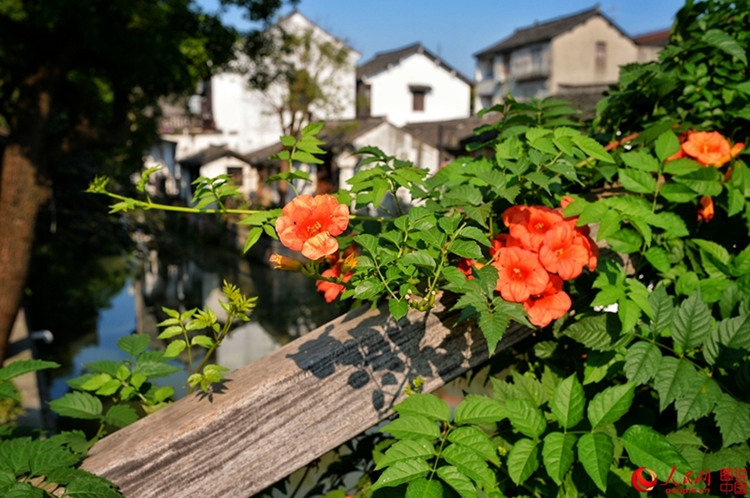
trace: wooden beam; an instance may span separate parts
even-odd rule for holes
[[[224,385],[210,394],[197,393],[182,399],[170,406],[106,437],[93,446],[82,468],[115,482],[126,497],[197,496],[202,497],[251,496],[350,439],[392,414],[392,406],[402,399],[405,387],[418,376],[426,380],[422,391],[429,392],[488,359],[486,341],[472,320],[456,324],[458,316],[440,304],[429,313],[412,310],[397,324],[385,309],[356,310],[336,319],[261,359],[232,373]],[[528,335],[532,331],[513,325],[497,348],[506,348]]]

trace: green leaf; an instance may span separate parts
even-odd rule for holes
[[[168,339],[183,333],[183,328],[179,325],[173,325],[164,329],[157,337],[159,339]]]
[[[725,319],[717,323],[716,328],[712,331],[711,338],[707,341],[703,353],[707,362],[712,365],[723,359],[730,364],[743,356],[750,347],[750,315],[744,315],[742,316]]]
[[[390,433],[395,437],[399,439],[437,439],[440,435],[440,431],[437,423],[433,420],[424,416],[412,415],[405,415],[396,419],[384,427],[380,429],[380,432]]]
[[[405,498],[443,498],[443,489],[442,485],[439,481],[429,480],[421,478],[409,483],[406,491]]]
[[[510,316],[499,311],[494,311],[484,310],[480,312],[478,324],[488,344],[488,350],[490,355],[494,354],[497,345],[502,338],[510,323]]]
[[[22,401],[19,392],[13,384],[9,382],[4,381],[0,383],[0,401],[4,398],[14,400],[19,403]]]
[[[628,412],[632,404],[636,383],[630,382],[622,385],[611,386],[596,394],[589,403],[587,414],[592,427],[594,428],[615,422]]]
[[[702,40],[708,44],[717,48],[723,51],[727,54],[739,60],[745,66],[747,66],[748,62],[745,48],[734,38],[725,32],[719,29],[710,29],[703,35]]]
[[[678,138],[672,130],[668,130],[657,137],[654,145],[657,156],[660,162],[663,163],[670,157],[680,150],[680,144]]]
[[[619,179],[623,187],[629,191],[637,193],[650,194],[656,190],[656,179],[649,172],[637,170],[620,168],[618,171]]]
[[[318,123],[311,123],[307,125],[302,129],[301,133],[302,137],[310,136],[314,136],[318,134],[322,129],[325,123],[320,122]]]
[[[702,301],[700,290],[698,290],[681,304],[674,316],[671,328],[672,337],[684,350],[688,350],[700,346],[710,335],[712,328],[712,320],[711,313],[707,305]]]
[[[35,360],[19,360],[8,364],[0,369],[0,381],[6,381],[24,374],[40,370],[60,367],[60,364],[51,361]]]
[[[588,433],[581,436],[577,443],[578,453],[578,458],[586,472],[600,490],[606,493],[607,487],[607,476],[611,465],[614,459],[614,445],[609,435],[602,433]]]
[[[182,351],[186,349],[187,345],[185,341],[181,339],[170,342],[165,351],[165,357],[172,358],[176,358]]]
[[[174,388],[171,386],[165,386],[158,389],[154,392],[153,398],[156,403],[160,403],[166,400],[174,395]]]
[[[437,469],[437,476],[450,486],[463,498],[474,498],[478,497],[476,488],[470,479],[462,473],[457,467],[451,466],[442,466]]]
[[[660,406],[659,410],[662,411],[673,401],[680,396],[690,388],[690,382],[694,377],[695,368],[688,360],[680,359],[671,356],[667,356],[662,358],[661,364],[654,378],[654,387],[659,395]]]
[[[122,386],[122,382],[117,379],[113,379],[108,381],[98,388],[95,392],[96,395],[103,396],[111,396],[115,394]]]
[[[194,346],[196,345],[201,346],[207,349],[211,349],[214,346],[215,342],[213,339],[205,335],[195,335],[191,340],[191,345]]]
[[[109,375],[114,378],[119,378],[120,372],[122,367],[125,366],[121,363],[116,361],[112,361],[104,360],[106,361],[101,361],[89,363],[85,365],[88,370],[99,373],[105,373]]]
[[[418,415],[430,419],[448,422],[451,416],[451,411],[447,403],[443,400],[434,395],[430,394],[417,393],[407,397],[401,402],[394,406],[394,410],[402,416],[407,415]]]
[[[390,466],[399,461],[405,460],[422,459],[426,460],[434,455],[435,451],[431,441],[424,439],[419,439],[415,440],[405,439],[396,442],[387,450],[382,458],[378,462],[374,470],[379,470],[387,466]]]
[[[637,170],[654,173],[658,172],[659,168],[659,161],[647,152],[643,150],[636,150],[620,155],[621,158],[626,165]]]
[[[45,476],[58,469],[75,466],[80,461],[80,457],[74,454],[57,443],[50,440],[38,440],[34,442],[35,449],[30,456],[29,461],[30,475],[37,476]]]
[[[697,194],[703,196],[717,196],[722,192],[721,175],[716,168],[710,167],[704,167],[694,172],[674,178],[674,182],[685,185]]]
[[[599,351],[608,351],[616,348],[621,341],[619,339],[621,326],[617,317],[610,313],[602,313],[597,315],[584,318],[573,324],[563,331],[564,334],[592,349]]]
[[[84,383],[80,385],[80,389],[87,391],[96,391],[106,383],[112,379],[111,375],[103,373],[88,378]]]
[[[430,269],[434,269],[436,265],[435,260],[433,257],[426,253],[421,251],[415,251],[407,254],[398,261],[404,265],[411,265],[429,268]]]
[[[133,375],[140,374],[150,379],[164,377],[172,374],[181,371],[180,367],[175,366],[160,362],[150,361],[139,362],[133,370]]]
[[[537,444],[532,440],[523,438],[517,441],[510,450],[508,456],[506,464],[508,474],[512,481],[517,485],[524,483],[539,467],[539,452]]]
[[[679,183],[669,182],[664,183],[660,189],[659,194],[667,200],[671,202],[680,203],[686,203],[695,200],[699,195],[689,187]]]
[[[657,336],[666,330],[671,325],[675,311],[672,297],[667,294],[664,286],[658,286],[649,297],[649,302],[651,305],[654,316],[651,325],[652,333]]]
[[[665,164],[664,169],[664,173],[676,176],[685,175],[699,170],[702,166],[694,160],[685,158],[673,160]]]
[[[545,436],[543,441],[542,458],[546,471],[557,485],[561,486],[565,475],[573,464],[574,458],[574,447],[577,440],[576,436],[572,434],[565,434],[558,432],[551,432]]]
[[[555,390],[550,406],[551,411],[560,424],[565,429],[570,429],[579,423],[583,418],[584,414],[585,398],[583,388],[574,373],[561,382]]]
[[[478,484],[487,488],[492,488],[495,484],[495,477],[493,473],[486,462],[474,452],[459,445],[451,444],[444,449],[441,455],[447,462],[472,479]]]
[[[496,401],[484,396],[470,394],[455,408],[454,419],[457,424],[486,424],[498,422],[507,418],[507,412],[504,406]]]
[[[76,391],[65,394],[62,398],[54,400],[49,403],[50,408],[57,413],[62,416],[84,419],[99,419],[102,415],[103,408],[100,400],[91,394]]]
[[[390,299],[388,302],[389,310],[394,319],[398,321],[406,315],[408,311],[409,307],[408,302],[404,299]]]
[[[623,298],[618,301],[618,307],[617,314],[622,326],[622,332],[625,333],[633,331],[639,320],[641,315],[641,308],[633,301],[631,299]]]
[[[302,163],[313,164],[322,164],[323,161],[306,151],[298,149],[292,153],[291,158],[294,161]],[[299,176],[298,178],[304,179],[308,181],[310,180],[309,176],[305,173],[306,178]],[[304,173],[300,171],[299,173]]]
[[[249,230],[246,242],[243,248],[243,253],[247,253],[258,241],[262,235],[264,231],[263,227],[259,226],[255,226]]]
[[[641,385],[649,381],[656,373],[661,365],[662,355],[659,349],[655,344],[644,341],[639,341],[629,347],[625,357],[625,362],[623,368],[624,373],[628,379],[636,384]]]
[[[533,438],[539,438],[546,428],[546,422],[542,413],[532,402],[526,399],[517,398],[507,401],[505,405],[509,420],[515,429],[527,436]]]
[[[666,481],[675,466],[676,468],[674,478],[680,483],[684,477],[683,473],[689,470],[689,465],[677,449],[666,437],[647,426],[641,425],[632,425],[626,430],[621,439],[630,460],[636,467],[645,467],[655,472],[661,481]]]
[[[366,250],[373,255],[377,255],[378,251],[379,242],[377,237],[369,234],[361,234],[354,237],[355,242]]]
[[[482,245],[489,247],[491,244],[486,234],[479,229],[475,227],[471,226],[467,226],[462,229],[459,235],[461,237],[470,239],[476,241]]]
[[[678,426],[682,426],[690,421],[697,420],[711,413],[720,397],[722,393],[722,391],[717,382],[702,372],[694,371],[693,377],[690,381],[686,390],[675,401],[675,407],[677,411],[677,422]]]
[[[472,259],[479,259],[483,256],[479,245],[475,241],[456,239],[448,246],[448,251],[461,257]]]
[[[69,496],[73,498],[117,498],[123,496],[112,488],[108,482],[95,476],[79,478],[72,481],[66,488],[66,492],[65,496]]]
[[[625,254],[630,253],[639,252],[643,243],[643,237],[636,231],[629,228],[622,228],[606,238],[607,242],[612,250],[616,252]]]
[[[354,290],[354,296],[358,299],[364,299],[362,300],[370,299],[382,292],[385,288],[382,282],[373,279],[369,279],[363,281],[358,284]]]
[[[722,393],[717,402],[714,414],[716,421],[722,436],[722,447],[726,448],[732,444],[744,442],[750,440],[750,404],[737,400],[728,394]]]
[[[615,163],[615,162],[611,155],[605,150],[603,146],[591,138],[583,135],[577,135],[575,136],[571,136],[571,141],[583,151],[586,155],[607,163]]]
[[[663,248],[656,246],[652,246],[646,251],[644,255],[649,263],[657,270],[662,273],[665,273],[669,271],[671,267],[671,263],[668,254]]]
[[[455,443],[472,450],[481,457],[499,466],[500,464],[497,451],[495,446],[490,439],[487,433],[474,426],[463,426],[457,428],[450,432],[447,439],[451,442]]]
[[[134,334],[129,336],[121,337],[117,342],[117,346],[123,351],[134,357],[136,357],[148,348],[150,341],[150,336],[146,334]]]
[[[104,421],[119,428],[125,427],[138,420],[138,414],[133,407],[126,405],[113,405],[107,412],[104,417]]]

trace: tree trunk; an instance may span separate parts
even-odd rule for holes
[[[32,160],[20,144],[10,143],[5,148],[2,158],[2,170],[0,180],[2,187],[0,198],[0,366],[5,357],[10,332],[20,305],[28,270],[32,247],[37,212],[48,196],[48,189],[40,186],[37,180],[37,171]]]

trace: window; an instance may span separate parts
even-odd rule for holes
[[[531,72],[535,74],[539,74],[543,72],[542,63],[542,47],[535,47],[531,49]]]
[[[230,176],[232,183],[237,186],[243,186],[243,167],[227,167],[227,175]]]
[[[426,95],[431,88],[429,86],[417,85],[410,85],[409,89],[412,95],[412,111],[419,112],[423,112],[425,109],[425,99]]]
[[[602,41],[597,41],[595,48],[595,64],[597,68],[601,68],[605,67],[606,63],[606,42]]]

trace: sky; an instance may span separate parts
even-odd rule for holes
[[[598,4],[595,0],[327,0],[300,0],[297,7],[303,15],[362,54],[357,64],[368,62],[376,53],[389,51],[420,42],[429,50],[470,79],[474,77],[474,54],[511,35],[515,29],[589,9]],[[601,11],[628,35],[633,36],[670,28],[675,14],[684,4],[684,0],[598,0]],[[251,26],[238,11],[228,11],[223,16],[224,22],[244,31]],[[196,0],[203,9],[210,12],[216,12],[218,0]],[[287,7],[282,14],[290,12]]]

